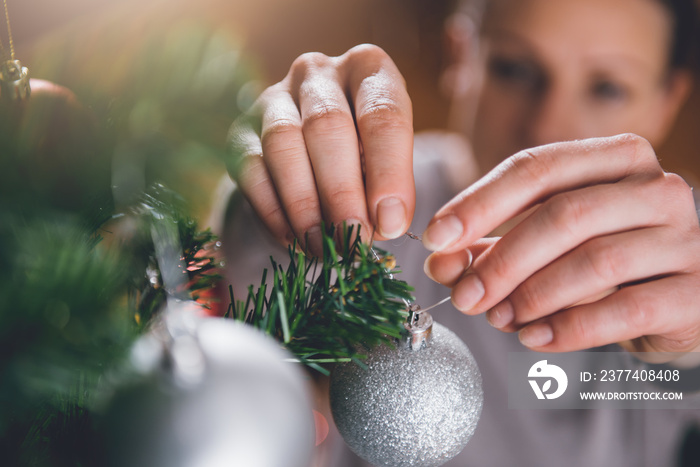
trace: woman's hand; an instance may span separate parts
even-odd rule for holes
[[[319,53],[306,54],[296,59],[285,79],[264,91],[249,113],[235,122],[230,133],[231,156],[228,161],[229,172],[269,230],[283,243],[290,243],[295,237],[314,254],[321,253],[320,222],[362,225],[364,232],[375,232],[377,239],[395,238],[407,231],[416,205],[412,165],[413,132],[411,103],[402,77],[391,59],[379,47],[364,45],[353,48],[340,57],[329,57]]]
[[[554,144],[516,153],[437,212],[423,236],[424,245],[435,252],[426,262],[426,272],[435,280],[452,288],[452,301],[459,310],[470,315],[485,313],[492,326],[507,332],[519,331],[522,344],[539,351],[572,351],[618,342],[626,349],[636,351],[683,352],[700,346],[700,229],[690,187],[677,175],[663,172],[651,147],[645,140],[632,134],[613,137]],[[482,238],[502,224],[527,211],[527,216],[501,238]]]

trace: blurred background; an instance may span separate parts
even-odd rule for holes
[[[320,0],[264,0],[255,2],[212,0],[187,1],[183,0],[110,1],[104,0],[65,0],[59,3],[46,0],[25,0],[17,3],[10,0],[10,11],[18,54],[33,59],[37,44],[48,41],[59,43],[67,38],[80,38],[96,53],[94,41],[103,41],[120,34],[127,48],[138,42],[146,29],[165,28],[182,19],[200,20],[225,29],[238,38],[243,51],[259,63],[264,81],[272,83],[282,78],[294,58],[304,52],[319,51],[332,55],[340,54],[354,45],[365,42],[375,43],[383,47],[396,62],[408,80],[417,108],[426,110],[416,113],[416,128],[436,127],[444,124],[446,101],[438,95],[437,86],[441,62],[443,21],[454,2],[450,0],[361,0],[328,2]],[[66,54],[81,53],[75,50],[63,50]]]
[[[203,41],[218,40],[221,54],[235,52],[235,63],[228,61],[232,73],[245,69],[245,77],[237,77],[236,95],[225,95],[230,100],[219,105],[232,108],[229,113],[222,110],[221,119],[207,133],[211,145],[224,144],[228,116],[232,117],[250,104],[259,90],[283,78],[293,59],[306,51],[317,51],[336,56],[358,43],[368,42],[382,46],[395,61],[405,77],[414,105],[415,130],[446,128],[449,108],[447,95],[440,88],[440,76],[446,65],[444,25],[455,0],[259,0],[254,2],[239,0],[122,0],[118,2],[106,0],[28,0],[18,1],[8,0],[17,55],[30,69],[32,76],[51,80],[73,89],[79,97],[94,102],[96,94],[116,98],[140,85],[127,70],[136,66],[157,71],[159,53],[144,56],[144,50],[157,38],[164,41],[175,59],[182,57],[182,74],[192,73],[186,66],[206,66],[195,54],[202,54]],[[669,139],[658,151],[664,169],[682,174],[698,186],[700,179],[700,160],[697,156],[700,137],[700,83],[696,78],[695,91],[686,105]],[[206,186],[223,173],[223,167],[214,159],[204,159],[184,168],[194,185]],[[205,209],[208,194],[206,190],[192,194],[196,210]]]

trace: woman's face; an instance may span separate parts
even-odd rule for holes
[[[671,36],[671,16],[657,0],[492,0],[494,4],[484,20],[481,59],[485,75],[479,98],[472,138],[475,153],[484,172],[519,150],[552,142],[633,132],[657,143],[663,138],[682,100],[674,80],[669,77],[667,66]]]

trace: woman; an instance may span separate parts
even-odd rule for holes
[[[359,223],[378,240],[396,239],[409,228],[419,232],[426,226],[422,244],[434,253],[425,261],[425,273],[438,283],[428,282],[419,270],[424,255],[417,244],[397,240],[385,246],[397,254],[407,281],[415,286],[418,303],[431,304],[447,292],[440,284],[450,287],[453,306],[467,315],[485,314],[486,319],[470,320],[444,309],[434,317],[458,333],[471,348],[484,375],[485,407],[476,434],[463,453],[448,465],[671,465],[689,413],[656,411],[518,411],[506,409],[506,353],[527,349],[550,352],[580,350],[616,343],[629,351],[688,352],[700,349],[700,308],[695,298],[700,282],[700,232],[691,190],[679,176],[662,171],[652,147],[664,138],[690,88],[690,76],[686,68],[687,20],[695,17],[691,1],[627,0],[492,0],[483,18],[480,52],[472,76],[481,76],[470,139],[483,178],[446,177],[445,159],[424,154],[440,146],[417,138],[414,162],[411,105],[401,75],[387,55],[374,46],[359,46],[336,58],[310,53],[295,60],[286,79],[264,91],[251,114],[260,117],[257,127],[250,118],[236,123],[231,134],[233,153],[228,170],[268,230],[281,244],[308,237],[308,249],[319,252],[320,221]],[[240,268],[253,246],[236,244],[230,260]],[[486,237],[498,229],[507,232],[501,237]],[[240,210],[228,225],[240,225]]]

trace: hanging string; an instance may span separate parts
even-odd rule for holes
[[[8,55],[3,42],[2,38],[0,36],[0,55],[1,53],[0,59],[3,61],[10,60],[10,56]]]
[[[6,20],[8,35],[9,39],[10,53],[10,59],[15,61],[15,54],[13,41],[11,29],[8,9],[7,0],[3,0],[5,16]],[[3,45],[3,54],[7,55]],[[2,45],[1,41],[0,45]]]
[[[1,37],[0,40],[0,59],[3,61],[9,60],[10,59],[4,46]]]

